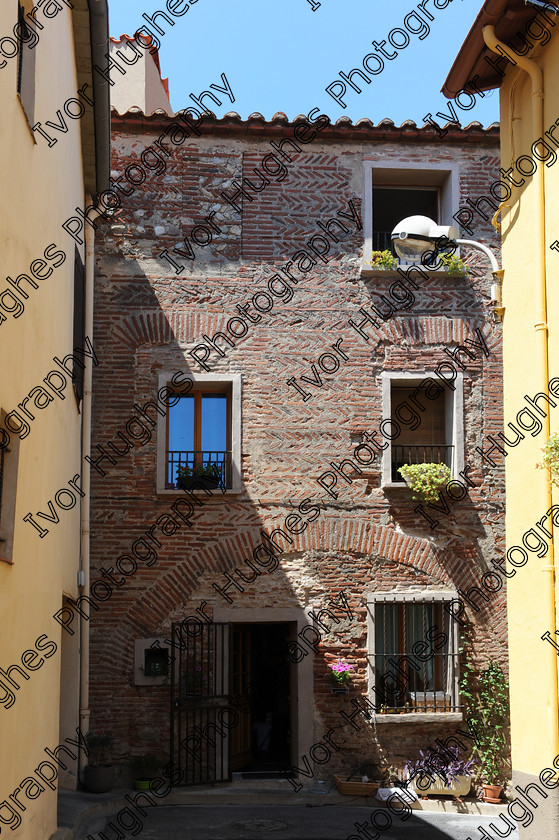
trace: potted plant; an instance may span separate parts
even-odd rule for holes
[[[161,761],[152,755],[141,756],[133,757],[130,763],[133,779],[136,790],[149,790],[152,780],[157,777],[161,767]]]
[[[347,693],[349,689],[349,684],[351,680],[351,676],[349,672],[354,669],[354,666],[345,663],[341,660],[339,660],[331,665],[330,664],[332,685],[331,687],[332,693]]]
[[[498,804],[506,776],[509,717],[508,696],[508,682],[500,666],[490,660],[488,667],[481,671],[477,678],[477,689],[472,689],[474,672],[469,660],[465,665],[463,678],[460,687],[461,693],[466,701],[469,725],[476,734],[476,744],[473,750],[480,767],[479,776],[483,790],[482,800]]]
[[[449,276],[458,277],[463,277],[468,275],[469,269],[464,261],[454,254],[452,253],[439,253],[437,257],[442,267],[448,272]]]
[[[375,269],[387,270],[391,270],[396,268],[398,264],[398,260],[389,249],[382,251],[372,251],[371,258],[366,264]]]
[[[187,465],[183,466],[179,465],[177,469],[177,475],[176,486],[181,489],[188,490],[194,487],[204,487],[208,489],[216,489],[222,481],[216,464],[199,464],[193,467]]]
[[[83,783],[87,790],[94,793],[103,793],[111,790],[114,776],[114,768],[109,759],[109,752],[113,737],[112,733],[99,730],[93,731],[86,732],[85,738],[88,754],[88,763],[84,770]]]
[[[466,759],[460,756],[461,751],[459,747],[453,746],[445,746],[443,752],[429,747],[427,751],[419,751],[420,758],[414,762],[408,761],[405,765],[405,772],[408,781],[408,785],[415,793],[426,798],[430,795],[436,794],[451,795],[461,802],[460,797],[468,794],[471,786],[471,775],[472,767],[478,762],[472,757]]]
[[[542,450],[543,454],[542,458],[542,462],[537,464],[537,468],[544,469],[548,469],[550,473],[550,483],[559,486],[559,432],[552,434]]]
[[[439,492],[447,483],[451,477],[451,471],[446,464],[436,463],[409,464],[405,464],[397,470],[411,489],[413,499],[425,502],[434,502],[439,500]]]

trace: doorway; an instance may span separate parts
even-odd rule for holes
[[[288,647],[293,631],[289,622],[259,623],[232,624],[230,643],[230,690],[232,696],[238,698],[238,704],[241,709],[239,723],[231,732],[231,751],[232,770],[253,776],[275,774],[290,767],[293,726],[293,703],[292,668],[289,660]]]

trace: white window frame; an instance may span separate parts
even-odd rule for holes
[[[364,159],[363,164],[364,177],[363,198],[363,217],[364,245],[363,256],[360,270],[362,275],[373,274],[378,274],[379,270],[365,264],[371,260],[373,246],[373,188],[375,184],[375,171],[397,170],[404,173],[409,171],[411,176],[409,187],[421,187],[421,173],[436,173],[438,183],[425,184],[425,186],[439,186],[440,216],[440,225],[450,225],[454,224],[452,216],[458,210],[460,195],[460,168],[458,164],[445,162],[441,165],[428,162],[402,162],[385,159],[381,160]],[[403,207],[402,219],[408,215]],[[433,269],[440,273],[444,273],[444,269]],[[389,186],[383,182],[377,186]],[[455,253],[459,257],[459,248]],[[396,186],[405,186],[404,183]],[[401,260],[401,265],[406,265]]]
[[[391,418],[391,395],[392,385],[396,383],[411,385],[418,384],[425,379],[430,377],[445,390],[446,439],[453,445],[451,473],[453,479],[460,480],[460,474],[464,469],[464,411],[463,388],[463,374],[458,372],[453,383],[455,390],[442,383],[433,372],[396,372],[384,371],[381,375],[382,403],[382,415],[383,419]],[[388,445],[382,454],[382,488],[403,488],[406,482],[392,482],[392,441],[385,440]],[[424,401],[428,403],[428,399],[425,395]],[[397,446],[397,438],[393,441]]]
[[[231,385],[231,469],[232,473],[231,486],[224,491],[220,489],[213,493],[214,498],[219,498],[223,495],[238,494],[242,492],[241,472],[241,414],[242,380],[241,374],[195,374],[189,373],[188,377],[193,380],[196,385],[200,383]],[[166,478],[167,410],[164,417],[158,413],[157,430],[157,495],[173,495],[182,494],[181,489],[169,489],[165,488]],[[171,379],[175,372],[170,369],[159,374],[159,389],[171,384]],[[204,489],[188,491],[204,495]]]
[[[375,684],[375,658],[376,654],[375,639],[375,605],[381,603],[395,604],[431,602],[437,604],[444,604],[458,599],[457,591],[439,590],[409,590],[403,591],[378,592],[368,595],[366,603],[367,611],[367,671],[368,697],[371,704],[375,705],[376,701]],[[442,711],[424,712],[413,711],[400,714],[380,714],[376,712],[372,713],[376,724],[399,722],[403,723],[412,721],[430,723],[439,720],[449,722],[461,722],[463,718],[462,712],[446,712]],[[457,705],[460,697],[459,692],[460,675],[459,670],[459,641],[458,624],[449,613],[448,628],[452,636],[452,648],[455,652],[454,695]]]

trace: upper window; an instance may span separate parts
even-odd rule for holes
[[[395,256],[391,241],[391,234],[395,227],[404,218],[403,211],[407,216],[422,215],[429,217],[439,224],[439,187],[411,187],[395,186],[373,186],[372,195],[373,217],[373,250],[391,250]]]
[[[365,239],[362,272],[373,270],[366,263],[371,260],[372,251],[392,250],[391,234],[396,225],[405,218],[415,215],[426,215],[439,225],[451,224],[459,202],[459,170],[456,164],[447,164],[445,168],[426,162],[400,164],[395,162],[364,160],[364,185],[363,226]]]
[[[458,664],[456,630],[448,612],[444,608],[444,602],[453,598],[450,593],[426,593],[376,595],[368,599],[369,627],[369,657],[370,691],[376,710],[381,713],[420,712],[459,712],[458,681]]]
[[[383,453],[383,463],[382,480],[383,486],[404,485],[404,479],[397,470],[405,464],[444,463],[451,469],[453,477],[457,478],[464,464],[463,443],[463,374],[457,374],[453,391],[428,374],[408,374],[384,372],[382,376],[383,418],[390,418],[390,423],[383,423],[387,446]]]
[[[36,37],[25,17],[25,2],[18,2],[18,45],[19,49],[18,60],[17,91],[30,126],[34,125],[35,91],[35,51]]]
[[[240,420],[240,376],[221,376],[203,375],[190,377],[195,381],[193,387],[186,392],[177,387],[175,394],[166,377],[161,381],[169,387],[169,392],[164,439],[165,445],[163,463],[159,478],[159,491],[188,490],[239,490]]]
[[[219,384],[211,386],[206,383],[194,388],[189,394],[179,397],[174,405],[171,397],[168,414],[167,487],[174,488],[196,483],[196,479],[206,479],[213,480],[214,474],[222,487],[231,487],[231,386]]]

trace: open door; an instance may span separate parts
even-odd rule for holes
[[[255,623],[231,625],[231,649],[230,658],[231,692],[239,707],[239,722],[231,732],[232,769],[251,775],[274,775],[291,767],[292,719],[292,678],[288,653],[288,644],[290,640],[290,624],[286,622]]]

